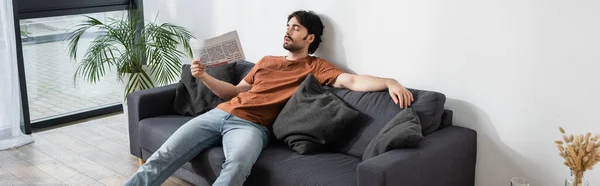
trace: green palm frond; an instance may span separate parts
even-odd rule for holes
[[[187,56],[192,57],[192,51],[188,40],[194,38],[192,33],[183,27],[167,23],[159,24],[142,20],[139,11],[130,11],[131,16],[126,19],[120,19],[109,18],[107,24],[95,18],[86,15],[87,19],[71,29],[67,36],[69,57],[73,60],[77,61],[78,46],[87,31],[93,28],[104,34],[93,39],[84,54],[82,59],[78,62],[78,67],[74,76],[74,83],[79,76],[91,83],[96,83],[113,67],[117,68],[118,78],[120,82],[124,76],[128,76],[128,82],[124,82],[126,86],[125,94],[138,90],[152,88],[158,85],[165,85],[175,80],[179,76],[181,64],[180,58]],[[178,47],[182,47],[183,51],[179,51]]]
[[[100,79],[100,77],[105,75],[107,65],[113,65],[115,59],[113,50],[117,50],[114,46],[114,39],[110,37],[104,36],[100,36],[92,41],[89,47],[85,53],[85,56],[82,62],[78,67],[74,75],[74,79],[76,79],[78,75],[84,76],[84,79],[90,82],[95,83]]]
[[[179,74],[179,69],[181,65],[179,59],[185,55],[184,53],[176,49],[179,43],[184,43],[184,49],[190,48],[189,47],[188,39],[183,41],[181,39],[186,37],[178,30],[173,29],[167,24],[163,24],[159,26],[151,25],[147,26],[146,35],[147,48],[146,52],[151,69],[151,73],[155,75],[158,84],[164,84],[174,81]]]
[[[178,41],[178,42],[182,43],[185,51],[188,56],[191,57],[193,56],[191,47],[188,41],[192,38],[194,38],[193,34],[186,29],[182,27],[166,23],[162,25],[164,26],[164,27],[169,29],[172,33],[174,33]]]
[[[92,17],[86,16],[88,19],[81,23],[77,25],[72,29],[74,30],[69,32],[71,33],[67,35],[67,39],[64,41],[69,41],[68,47],[69,51],[69,55],[72,59],[76,59],[77,53],[77,47],[80,39],[85,32],[89,29],[93,27],[97,27],[101,30],[106,29],[106,24],[105,26],[102,22]]]

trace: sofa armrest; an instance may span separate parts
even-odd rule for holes
[[[176,92],[177,84],[168,85],[139,91],[131,92],[127,97],[127,103],[129,130],[130,153],[138,157],[142,157],[141,150],[139,143],[138,125],[141,120],[155,116],[166,115],[172,113],[172,108]]]
[[[360,163],[357,168],[358,180],[358,186],[393,186],[416,185],[439,186],[461,186],[474,185],[477,141],[476,132],[470,129],[454,126],[450,126],[427,135],[417,148],[397,149],[384,153]]]

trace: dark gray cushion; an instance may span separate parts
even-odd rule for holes
[[[329,145],[336,142],[352,122],[351,121],[358,116],[358,112],[348,107],[344,102],[334,95],[324,90],[313,75],[309,74],[296,91],[288,101],[276,119],[273,125],[273,131],[274,135],[278,140],[282,140],[289,145],[289,147],[301,154],[311,153],[320,151]]]
[[[197,116],[206,112],[214,108],[219,104],[226,101],[216,95],[200,80],[192,76],[190,69],[191,65],[186,64],[182,66],[181,79],[178,84],[174,101],[173,106],[175,113],[183,115],[193,116]],[[208,67],[205,72],[215,78],[229,83],[233,83],[236,69],[236,62],[215,67]]]
[[[402,148],[414,147],[418,145],[420,141],[424,138],[422,134],[421,125],[418,117],[411,107],[403,110],[387,123],[377,135],[368,145],[363,155],[362,160],[366,160],[393,149]]]
[[[140,121],[138,131],[140,135],[140,147],[150,150],[153,152],[159,148],[178,128],[188,121],[193,118],[188,116],[172,115],[166,115],[144,119]]]
[[[233,84],[236,85],[247,75],[254,66],[255,64],[251,62],[245,61],[238,61],[240,62],[236,62],[236,68],[235,73],[234,80]]]
[[[373,92],[362,92],[352,91],[345,89],[340,89],[332,88],[328,90],[344,100],[350,106],[361,113],[354,121],[352,130],[347,131],[340,144],[336,145],[338,151],[358,157],[362,157],[366,147],[382,128],[386,124],[397,114],[402,110],[395,104],[387,91]],[[422,126],[423,134],[426,135],[438,130],[440,126],[442,113],[443,113],[445,101],[445,95],[437,92],[409,89],[414,97],[414,101],[410,107],[418,114]]]
[[[271,146],[264,150],[254,166],[251,173],[244,185],[263,186],[353,186],[357,185],[357,174],[356,172],[357,166],[360,162],[360,158],[338,153],[320,153],[312,155],[300,155],[290,149],[286,146],[281,146],[277,147]]]

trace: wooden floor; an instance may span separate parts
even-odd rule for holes
[[[117,114],[64,125],[41,131],[34,131],[31,136],[35,139],[34,143],[16,149],[0,151],[0,186],[9,185],[63,185],[84,186],[106,185],[110,186],[121,185],[132,175],[136,172],[139,166],[137,158],[129,154],[128,129],[126,118],[123,114]],[[169,186],[192,185],[182,180],[171,176],[163,185]]]

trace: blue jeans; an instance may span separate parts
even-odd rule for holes
[[[269,130],[265,127],[237,117],[230,114],[219,109],[214,109],[190,120],[173,133],[161,147],[153,154],[148,159],[130,179],[124,185],[132,185],[160,185],[179,168],[207,148],[218,144],[221,139],[226,160],[222,166],[223,168],[219,176],[213,184],[213,186],[242,186],[263,148],[268,144],[269,137]]]

